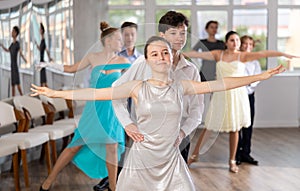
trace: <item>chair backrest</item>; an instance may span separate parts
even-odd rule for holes
[[[0,127],[3,126],[12,124],[16,122],[17,121],[15,115],[14,108],[13,106],[1,101],[0,102],[0,125],[1,123]]]
[[[52,104],[55,108],[56,112],[64,111],[69,110],[68,106],[67,105],[66,100],[62,98],[51,98],[41,95],[40,94],[40,98],[42,102],[48,104],[48,103]]]
[[[23,109],[21,108],[25,108],[30,114],[32,118],[36,118],[41,117],[46,115],[46,114],[43,107],[42,102],[41,100],[31,97],[25,95],[23,96],[18,96],[14,97],[14,104],[17,109],[22,111]]]

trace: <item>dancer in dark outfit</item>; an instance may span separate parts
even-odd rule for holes
[[[41,22],[40,25],[40,29],[41,41],[39,46],[36,41],[35,43],[40,52],[40,62],[45,62],[44,58],[44,54],[46,50],[48,57],[50,61],[53,61],[53,59],[51,58],[49,50],[47,48],[44,35],[45,31],[44,25]],[[40,72],[40,82],[41,86],[49,87],[47,85],[46,68],[42,68]]]
[[[26,63],[27,61],[21,50],[19,41],[17,41],[17,37],[19,34],[19,27],[15,26],[14,25],[11,35],[12,35],[13,41],[9,47],[9,48],[4,47],[3,43],[2,45],[1,43],[0,45],[5,51],[10,53],[11,65],[11,78],[12,92],[12,96],[15,96],[15,87],[16,85],[20,95],[23,95],[22,90],[20,85],[20,81],[18,65],[17,58],[18,60],[18,53],[20,53],[20,55]]]

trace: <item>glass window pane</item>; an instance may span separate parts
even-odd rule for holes
[[[256,46],[253,51],[265,50],[267,47],[267,16],[267,10],[265,9],[252,9],[248,10],[244,9],[240,9],[238,10],[234,10],[233,15],[233,30],[237,31],[240,35],[241,36],[245,35],[249,35],[253,37],[254,38],[256,42]],[[260,62],[262,69],[266,69],[267,65],[266,63],[266,59],[261,59]]]
[[[111,5],[137,5],[135,6],[140,5],[144,5],[144,0],[109,0],[108,4]]]
[[[23,53],[27,61],[27,63],[25,63],[23,59],[21,59],[19,60],[20,66],[20,68],[29,69],[31,66],[32,61],[30,48],[30,17],[31,13],[29,11],[21,16],[20,37],[20,45]]]
[[[266,5],[268,4],[268,0],[234,0],[234,4],[237,5]]]
[[[14,18],[19,17],[20,13],[20,6],[17,6],[11,9],[10,18]]]
[[[33,11],[38,13],[41,14],[45,14],[46,12],[46,8],[45,10],[44,5],[36,4],[38,5],[33,5],[32,10],[33,8]]]
[[[1,21],[3,29],[3,36],[2,41],[3,45],[7,48],[10,46],[11,40],[11,29],[9,27],[9,22],[7,21]],[[6,66],[10,66],[10,54],[8,54],[8,53],[4,51],[0,51],[2,53],[2,57],[4,65]]]
[[[56,62],[60,64],[63,64],[62,55],[63,49],[62,44],[63,46],[63,39],[64,39],[62,31],[63,25],[62,17],[62,13],[58,13],[56,14],[55,23],[55,39],[54,46],[55,50],[54,55],[55,53]]]
[[[9,10],[7,9],[3,9],[5,10],[0,10],[0,15],[1,19],[5,19],[9,17]]]
[[[278,0],[278,4],[281,5],[300,5],[300,0]]]
[[[197,38],[204,39],[208,37],[205,27],[206,23],[211,20],[217,21],[219,23],[218,32],[216,35],[216,38],[222,40],[223,40],[225,35],[227,32],[227,27],[228,29],[227,22],[228,24],[227,12],[225,11],[198,11],[197,14],[197,24],[198,30],[197,28],[198,33],[196,37]],[[197,43],[195,42],[191,43],[193,44]]]
[[[196,4],[199,5],[227,5],[229,4],[229,0],[196,0]]]
[[[41,40],[41,37],[39,31],[40,27],[40,23],[43,23],[45,30],[45,39],[48,50],[50,50],[47,36],[48,34],[48,28],[46,20],[46,16],[42,14],[40,14],[33,12],[32,14],[31,21],[30,26],[31,24],[31,36],[33,45],[32,48],[32,56],[34,61],[38,62],[40,59],[40,53],[35,44],[35,42],[39,44],[40,44]]]
[[[299,32],[300,28],[298,19],[300,18],[300,9],[279,9],[278,12],[278,31],[277,36],[278,36],[277,40],[278,50],[284,52],[290,53],[291,54],[300,55],[300,48],[299,50],[300,39]],[[292,59],[291,62],[292,65],[297,68],[300,68],[300,59]],[[281,63],[287,66],[287,61],[284,59],[279,59],[279,63]]]
[[[49,50],[52,54],[51,55],[53,59],[54,59],[56,63],[57,61],[57,60],[55,52],[56,52],[55,49],[55,16],[55,15],[53,14],[49,15],[49,45],[47,44],[49,46]]]
[[[191,5],[191,0],[171,0],[173,1],[167,0],[156,0],[156,4],[159,5]]]
[[[51,13],[55,12],[56,8],[56,6],[55,1],[53,1],[48,4],[49,13]]]

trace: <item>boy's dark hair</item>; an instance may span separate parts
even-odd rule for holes
[[[121,26],[121,30],[122,32],[124,28],[129,27],[136,28],[134,29],[138,30],[138,25],[136,23],[130,22],[124,22]]]
[[[18,26],[14,26],[13,29],[17,34],[18,37],[20,31]]]
[[[214,24],[219,25],[218,21],[211,20],[207,22],[205,28],[205,29],[209,29],[208,28],[210,24]]]
[[[158,30],[159,32],[166,33],[164,32],[171,28],[175,28],[184,25],[189,26],[189,21],[187,17],[181,13],[179,12],[173,11],[169,11],[164,15],[163,15],[159,21]]]

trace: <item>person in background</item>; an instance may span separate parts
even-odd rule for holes
[[[5,51],[10,53],[11,67],[11,82],[12,92],[12,96],[15,96],[15,88],[16,86],[18,90],[20,95],[23,95],[22,90],[20,84],[19,68],[18,63],[18,52],[20,55],[27,64],[27,61],[25,57],[22,52],[19,41],[17,39],[18,36],[20,31],[18,26],[14,26],[11,33],[13,40],[13,41],[9,47],[9,48],[4,47],[3,43],[2,45],[1,43],[0,45],[3,49]]]
[[[40,52],[40,62],[45,62],[44,56],[45,52],[46,51],[50,62],[54,60],[51,58],[49,50],[48,51],[47,46],[46,44],[44,35],[45,31],[44,25],[41,22],[40,24],[40,29],[41,41],[39,46],[35,40],[35,43],[37,47]],[[41,86],[43,86],[47,87],[47,80],[46,73],[46,69],[45,67],[41,69],[40,74],[40,82]]]
[[[194,45],[193,50],[198,51],[201,49],[202,52],[206,51],[219,50],[224,50],[225,48],[225,43],[221,40],[216,39],[216,35],[218,30],[219,23],[216,21],[211,20],[206,23],[205,29],[208,35],[209,36],[205,39],[201,39]],[[216,61],[208,60],[202,60],[202,63],[200,71],[202,75],[201,76],[201,81],[211,80],[215,80],[216,78]]]
[[[143,55],[135,48],[137,37],[137,33],[138,27],[136,23],[130,22],[125,22],[121,25],[121,29],[124,45],[122,49],[119,53],[119,56],[122,56],[126,58],[132,63],[140,56]]]
[[[250,155],[251,151],[251,141],[253,129],[253,125],[255,110],[255,95],[254,97],[256,87],[259,83],[259,81],[255,82],[246,86],[247,91],[250,105],[251,123],[249,127],[245,128],[242,128],[239,133],[239,139],[237,151],[236,155],[236,159],[238,166],[242,162],[244,162],[255,165],[258,165],[258,161],[256,160]],[[255,42],[253,38],[250,36],[246,35],[241,37],[241,45],[240,49],[243,53],[243,51],[248,52],[252,52],[252,51],[255,46]],[[258,60],[254,60],[246,63],[245,75],[251,75],[260,74],[261,72],[261,68],[260,64]]]
[[[205,127],[202,131],[192,154],[188,161],[189,165],[198,160],[200,150],[203,144],[204,138],[207,131],[221,132],[225,132],[229,133],[229,168],[230,172],[236,173],[240,170],[236,164],[236,152],[238,144],[239,134],[239,130],[243,127],[248,127],[251,123],[249,102],[246,89],[245,87],[241,87],[229,91],[212,93],[213,94],[205,120]],[[226,50],[215,50],[207,52],[200,52],[194,51],[183,53],[187,56],[193,58],[199,58],[217,61],[216,68],[217,79],[228,77],[245,76],[245,63],[250,61],[268,57],[276,57],[283,56],[289,58],[297,57],[292,55],[276,51],[269,50],[265,50],[257,52],[243,52],[239,51],[241,43],[238,33],[234,31],[229,31],[225,37]]]
[[[131,65],[138,57],[142,55],[136,48],[135,46],[137,37],[137,33],[138,27],[136,23],[130,22],[125,22],[121,25],[121,29],[122,37],[124,45],[122,49],[118,54],[118,55],[126,58],[130,61]],[[105,177],[97,184],[93,187],[93,191],[101,191],[106,190],[109,186],[109,178]],[[121,158],[119,162],[118,174],[119,174],[122,168],[125,152],[121,155]],[[134,112],[132,105],[131,107],[132,102],[130,97],[128,100],[128,105],[127,107],[131,115],[135,114],[130,112]],[[128,140],[125,141],[128,142]]]
[[[173,65],[172,53],[171,46],[167,40],[161,37],[154,36],[149,38],[144,49],[144,53],[146,61],[151,70],[151,77],[146,80],[139,80],[129,81],[119,86],[108,88],[95,89],[93,88],[61,91],[57,91],[44,87],[39,87],[32,84],[32,96],[41,95],[52,97],[58,97],[66,99],[83,100],[106,100],[121,99],[131,97],[135,104],[137,116],[137,125],[131,129],[126,129],[127,134],[134,142],[127,156],[123,170],[121,172],[117,182],[117,191],[151,191],[155,190],[168,191],[178,190],[187,191],[196,191],[195,187],[189,170],[180,152],[179,147],[182,137],[180,124],[183,111],[183,99],[184,95],[201,94],[211,92],[227,90],[249,84],[259,80],[266,80],[274,75],[284,71],[282,65],[258,75],[242,77],[227,77],[214,81],[201,82],[197,81],[172,78],[171,72]]]

